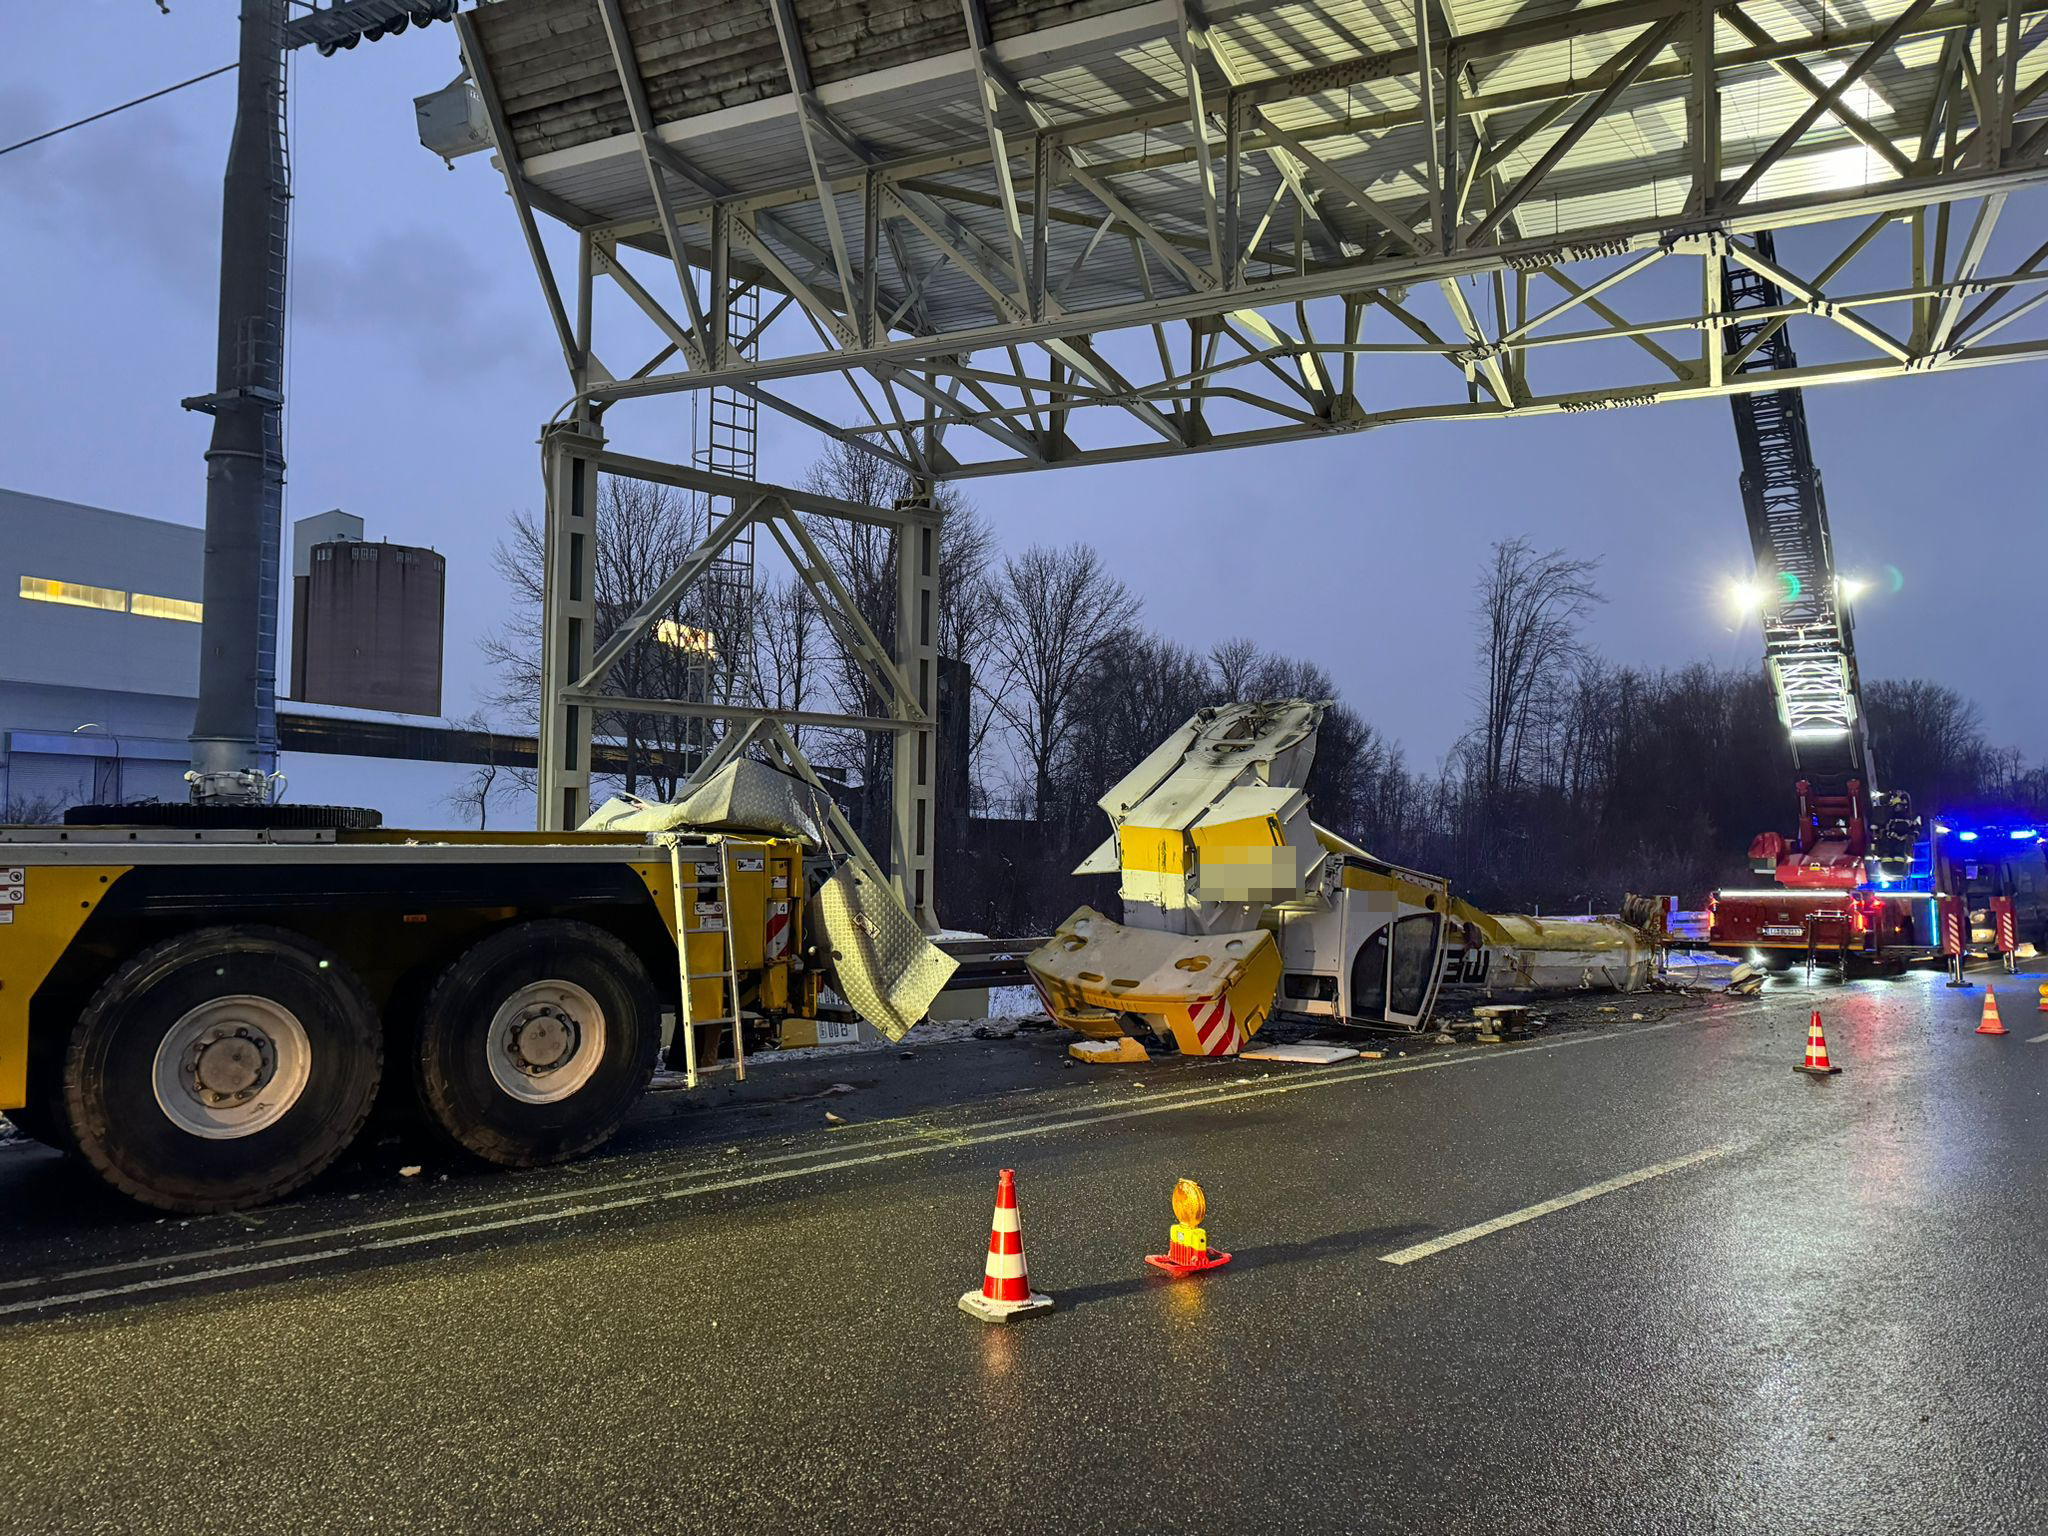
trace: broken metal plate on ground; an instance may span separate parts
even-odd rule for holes
[[[1313,1065],[1327,1065],[1358,1057],[1361,1053],[1357,1048],[1306,1043],[1271,1045],[1240,1053],[1240,1060]]]

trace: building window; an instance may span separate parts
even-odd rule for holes
[[[715,636],[709,630],[681,624],[672,619],[664,618],[656,622],[654,636],[658,643],[691,654],[709,657],[717,656]]]
[[[135,593],[132,598],[130,611],[135,615],[194,623],[203,622],[203,605],[199,602],[141,593]]]
[[[127,594],[123,591],[77,583],[63,582],[37,577],[21,576],[18,594],[24,599],[84,607],[115,612],[127,612]]]
[[[124,591],[23,575],[20,579],[19,594],[22,599],[86,607],[111,612],[126,612],[139,616],[196,623],[203,621],[203,605],[198,602],[140,593],[131,596]]]

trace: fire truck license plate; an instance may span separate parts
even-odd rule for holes
[[[1796,926],[1766,925],[1760,928],[1760,933],[1766,937],[1790,937],[1795,938],[1803,936],[1803,930]]]

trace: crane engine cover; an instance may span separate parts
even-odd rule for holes
[[[1234,1055],[1271,1013],[1281,969],[1281,956],[1272,934],[1261,929],[1189,937],[1117,923],[1084,906],[1026,961],[1051,1018],[1093,1039],[1116,1039],[1125,1033],[1124,1023],[1134,1017],[1186,1055]]]

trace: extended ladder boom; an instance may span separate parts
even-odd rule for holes
[[[1790,885],[1854,886],[1863,882],[1865,858],[1888,852],[1890,837],[1873,838],[1871,810],[1876,792],[1844,586],[1835,568],[1823,487],[1811,453],[1801,389],[1788,388],[1739,393],[1731,397],[1742,462],[1742,490],[1753,551],[1766,663],[1780,719],[1789,732],[1801,819],[1795,843],[1767,832],[1751,844],[1752,866]],[[1724,263],[1725,345],[1734,375],[1763,373],[1796,367],[1788,327],[1781,318],[1786,296],[1769,277],[1732,256]],[[1753,247],[1764,264],[1774,263],[1772,236],[1759,231]]]

